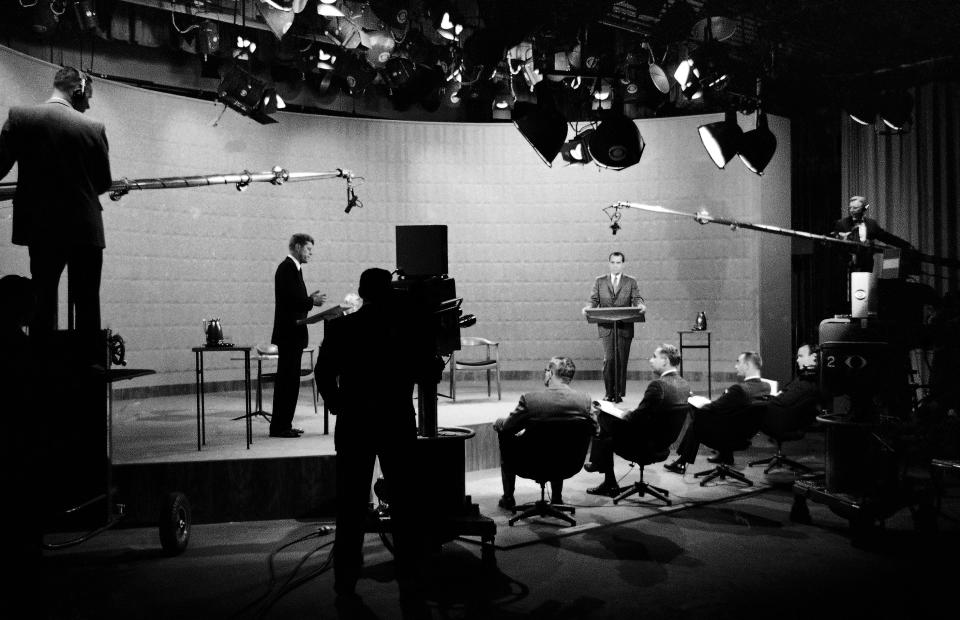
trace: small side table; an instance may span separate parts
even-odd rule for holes
[[[202,450],[201,446],[205,444],[205,420],[204,383],[204,354],[225,352],[232,353],[243,351],[244,357],[246,444],[248,450],[252,442],[252,409],[250,355],[252,346],[212,347],[201,346],[191,348],[195,355],[196,384],[197,396],[197,443],[198,451]]]
[[[708,398],[712,398],[712,377],[711,348],[711,331],[707,330],[678,330],[679,342],[679,350],[681,358],[679,371],[683,376],[684,349],[706,349],[707,353],[707,369],[708,391]],[[695,344],[684,344],[684,334],[689,336],[695,334],[706,334],[706,342],[699,341]]]

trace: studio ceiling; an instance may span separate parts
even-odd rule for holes
[[[408,115],[484,121],[507,117],[517,101],[536,101],[538,92],[548,88],[572,120],[589,120],[611,108],[636,118],[762,107],[789,116],[815,105],[841,104],[847,93],[865,89],[905,88],[957,70],[960,53],[960,2],[953,0],[625,0],[618,2],[598,0],[338,0],[331,4],[314,0],[52,0],[20,0],[3,4],[1,32],[10,40],[24,40],[38,46],[78,46],[95,39],[102,54],[115,45],[141,47],[181,68],[191,62],[201,84],[217,83],[233,66],[255,75],[305,110],[343,110],[346,100],[361,114],[401,118]],[[688,57],[702,66],[703,93],[692,97],[673,77],[675,68]],[[651,86],[649,64],[652,60],[667,75],[666,94]],[[94,9],[95,25],[76,15]],[[254,43],[255,51],[237,47],[238,41]],[[318,7],[344,16],[318,14]],[[462,27],[445,32],[444,23]],[[498,96],[506,105],[497,109]]]

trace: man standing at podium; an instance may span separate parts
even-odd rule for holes
[[[618,328],[618,341],[614,344],[614,324],[610,322],[600,322],[597,327],[603,348],[603,374],[605,389],[604,401],[621,402],[626,393],[625,388],[630,347],[634,334],[634,325],[630,322],[622,322]],[[594,282],[589,305],[584,309],[602,307],[638,307],[645,311],[644,300],[640,294],[636,279],[622,273],[625,260],[623,252],[615,251],[608,256],[609,274],[597,277]],[[616,348],[616,358],[613,354]]]

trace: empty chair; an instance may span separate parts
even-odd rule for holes
[[[691,407],[685,403],[667,409],[652,418],[653,422],[640,424],[627,422],[617,425],[612,433],[613,449],[616,454],[640,467],[640,480],[627,487],[622,488],[620,493],[613,499],[614,504],[635,494],[642,496],[649,495],[664,502],[668,505],[672,504],[667,490],[644,482],[644,465],[662,462],[668,458],[671,445],[677,440]]]
[[[719,416],[694,416],[694,429],[701,443],[722,453],[741,451],[750,446],[752,438],[759,432],[760,424],[767,407],[767,401],[759,400],[751,403],[739,410],[730,414]],[[696,473],[695,477],[704,479],[700,482],[701,486],[718,477],[722,480],[728,477],[741,481],[750,486],[754,485],[746,476],[733,468],[732,464],[721,462],[715,468]]]
[[[776,443],[776,453],[771,457],[750,462],[749,466],[767,465],[763,473],[769,473],[775,468],[786,467],[796,472],[808,473],[812,470],[805,465],[791,459],[784,455],[782,448],[783,443],[802,439],[806,431],[813,423],[819,410],[817,403],[813,402],[805,403],[798,407],[787,407],[781,406],[774,397],[769,402],[761,421],[759,430]]]
[[[498,397],[499,401],[501,397],[501,384],[499,354],[499,343],[480,337],[461,337],[461,345],[462,355],[458,359],[456,350],[451,353],[450,364],[450,392],[449,396],[452,400],[456,400],[456,370],[485,370],[486,374],[488,393],[488,397],[491,396],[491,372],[495,373]],[[462,350],[469,347],[484,347],[484,354],[480,356]]]
[[[262,384],[274,382],[276,378],[276,372],[262,372],[262,364],[266,361],[276,361],[278,357],[278,347],[273,344],[258,344],[256,348],[258,365],[257,382],[257,409],[260,414],[267,417],[262,408]],[[302,367],[300,373],[302,383],[309,381],[311,386],[314,410],[318,414],[318,396],[316,384],[314,377],[314,354],[317,347],[308,345],[304,351],[309,353],[309,367]]]
[[[509,520],[511,527],[518,520],[534,516],[552,516],[575,526],[576,521],[567,514],[575,514],[575,509],[571,506],[547,502],[545,495],[546,483],[552,480],[561,481],[576,475],[583,466],[595,429],[593,421],[586,418],[555,417],[529,420],[523,429],[508,441],[501,441],[501,458],[518,476],[533,480],[541,486],[541,499],[535,502],[518,506],[513,510],[518,513]]]

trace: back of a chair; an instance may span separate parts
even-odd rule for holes
[[[474,365],[482,363],[492,364],[498,360],[498,342],[480,337],[461,337],[461,352],[464,348],[481,346],[485,347],[482,359],[475,354],[472,356],[464,352],[462,356],[457,356],[457,364],[462,363],[468,365]]]
[[[502,445],[502,458],[519,476],[541,482],[570,478],[579,472],[583,465],[595,430],[592,420],[585,418],[560,416],[529,420],[521,434]]]
[[[753,437],[758,433],[768,406],[767,400],[757,400],[736,411],[722,416],[694,416],[694,422],[698,437],[703,444],[711,448],[719,450],[743,450],[749,446]]]
[[[633,462],[646,464],[659,462],[667,458],[670,447],[678,438],[691,407],[688,403],[681,403],[667,408],[645,419],[642,423],[628,422],[617,426],[617,432],[613,433],[613,448],[616,454]]]
[[[813,424],[820,410],[818,401],[813,398],[806,399],[792,406],[785,406],[779,402],[777,396],[767,400],[768,406],[761,422],[760,430],[765,434],[778,441],[802,437],[805,430]]]

